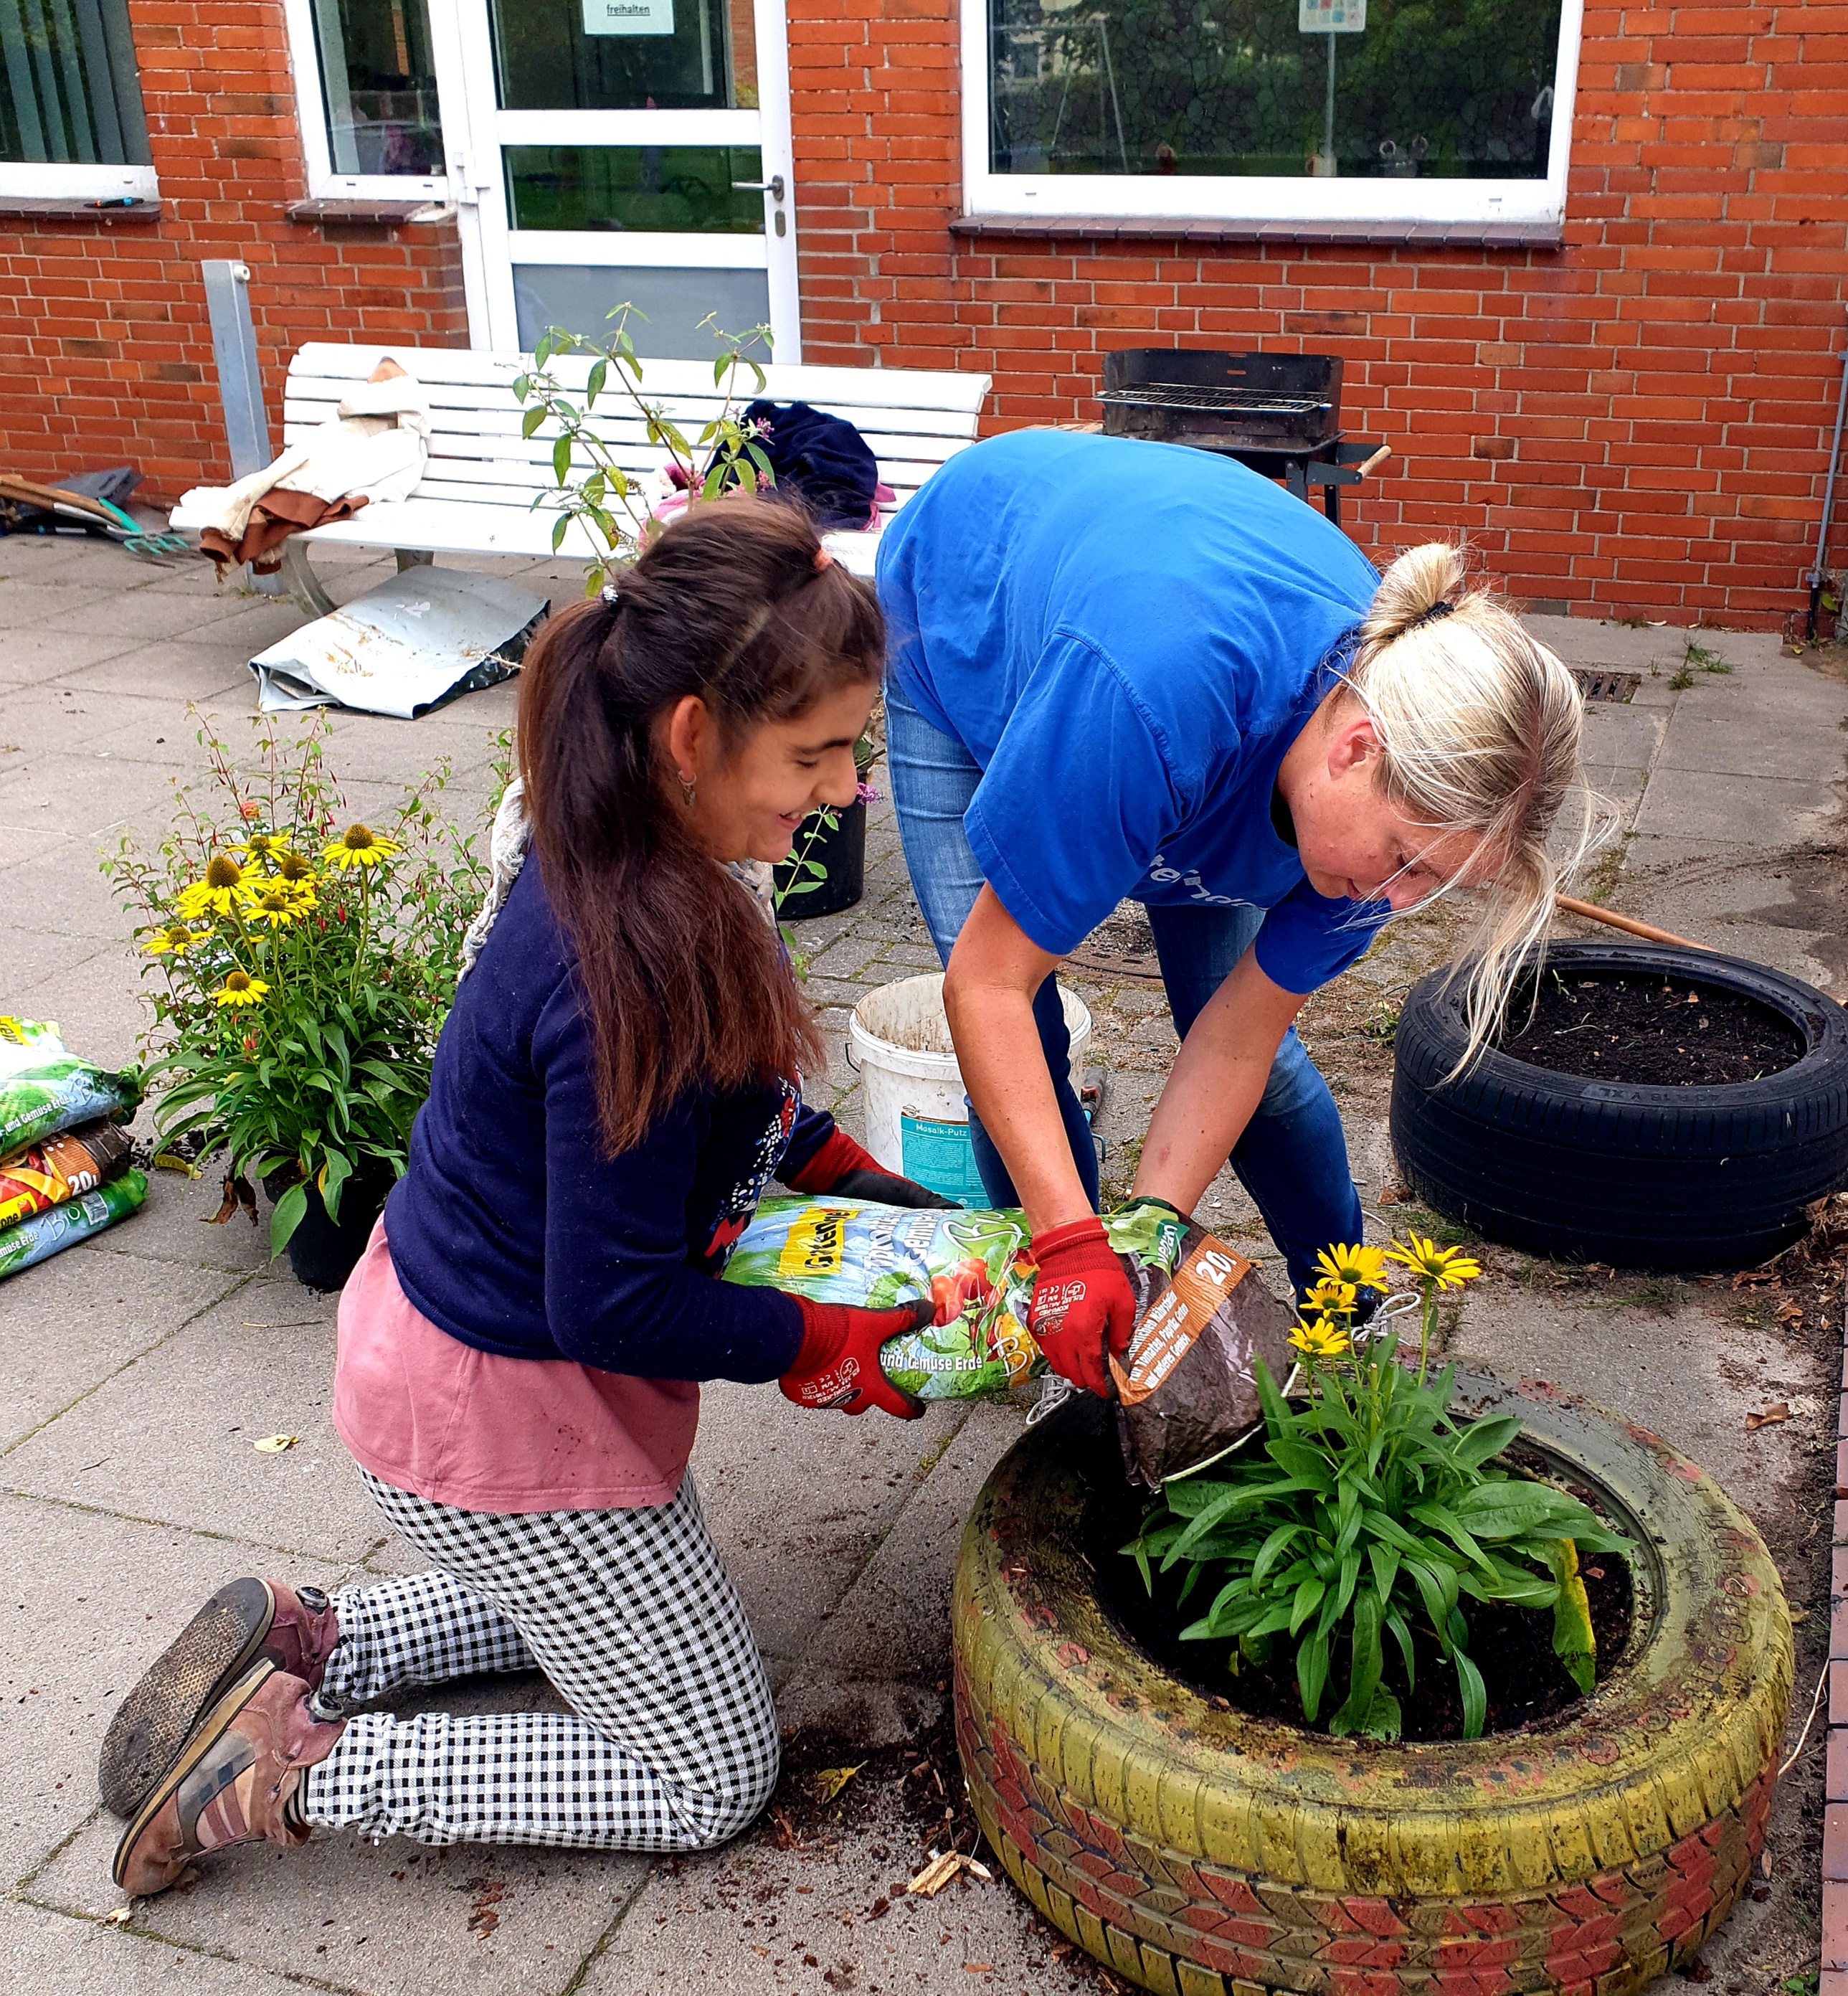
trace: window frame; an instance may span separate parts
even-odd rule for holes
[[[81,163],[0,162],[0,198],[12,200],[62,200],[96,201],[126,198],[145,201],[159,198],[157,174],[154,167]]]
[[[325,94],[315,22],[315,0],[284,0],[287,34],[310,198],[360,201],[411,201],[446,204],[453,199],[449,168],[429,174],[348,174],[336,172],[332,163]],[[451,126],[451,107],[460,95],[455,79],[452,7],[446,0],[426,0],[446,163],[464,157]]]
[[[1265,176],[1015,174],[990,171],[989,0],[962,0],[964,212],[972,219],[1079,221],[1373,225],[1399,230],[1407,225],[1560,225],[1564,218],[1571,139],[1583,23],[1584,0],[1563,0],[1547,174],[1544,179],[1357,178]]]

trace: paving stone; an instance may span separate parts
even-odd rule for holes
[[[170,735],[172,732],[174,701],[207,700],[243,691],[254,683],[246,662],[220,643],[201,642],[196,634],[190,638],[150,642],[136,640],[132,649],[91,662],[74,662],[71,669],[55,674],[57,685],[98,694],[160,700]],[[183,727],[178,738],[191,748],[192,729]]]
[[[129,823],[134,814],[172,794],[172,776],[166,771],[91,751],[59,753],[39,751],[0,774],[0,823],[28,835],[51,831],[114,846],[111,833]]]
[[[139,642],[129,635],[103,629],[72,630],[61,621],[17,630],[0,625],[0,687],[33,685],[50,680],[72,669],[119,656]]]
[[[266,1968],[219,1960],[197,1950],[178,1948],[139,1932],[46,1910],[34,1905],[0,1904],[0,1952],[15,1989],[40,1996],[94,1996],[102,1990],[113,1996],[295,1996],[301,1986]]]
[[[1822,836],[1838,808],[1838,794],[1831,785],[1761,776],[1733,775],[1722,785],[1705,773],[1657,767],[1653,773],[1634,823],[1637,832],[1698,840],[1710,845],[1743,845],[1773,848],[1802,839]]]

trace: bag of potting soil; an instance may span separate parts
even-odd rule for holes
[[[766,1200],[733,1252],[725,1280],[779,1288],[812,1300],[881,1309],[929,1295],[938,1306],[934,1323],[883,1346],[881,1367],[896,1386],[923,1400],[1000,1395],[1045,1371],[1045,1360],[1026,1327],[1034,1276],[1028,1227],[1020,1211],[913,1210],[826,1198]],[[1290,1313],[1271,1295],[1251,1262],[1165,1206],[1144,1201],[1103,1217],[1107,1237],[1122,1259],[1138,1306],[1127,1365],[1113,1365],[1124,1458],[1133,1479],[1151,1488],[1225,1452],[1259,1419],[1254,1360],[1261,1355],[1280,1383],[1289,1376]]]
[[[98,1120],[45,1138],[0,1161],[0,1230],[9,1227],[91,1190],[120,1175],[128,1166],[132,1146],[126,1131],[108,1121]]]
[[[131,1169],[114,1180],[28,1219],[0,1230],[0,1279],[4,1279],[98,1233],[139,1210],[146,1199],[149,1182],[139,1169]]]
[[[132,1113],[139,1099],[139,1086],[133,1074],[108,1071],[69,1054],[55,1023],[0,1016],[0,1157],[47,1136],[99,1117],[123,1118]]]

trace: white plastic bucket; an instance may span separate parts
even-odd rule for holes
[[[965,1092],[942,1001],[943,976],[934,972],[883,986],[858,1003],[849,1022],[849,1061],[861,1073],[867,1148],[881,1165],[967,1206],[981,1208],[989,1203],[974,1162]],[[1087,1007],[1070,991],[1062,989],[1065,1020],[1071,1039],[1071,1070],[1082,1075],[1093,1027]]]

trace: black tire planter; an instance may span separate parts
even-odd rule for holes
[[[323,1293],[342,1289],[364,1252],[373,1226],[397,1179],[387,1166],[356,1172],[342,1188],[338,1222],[329,1217],[318,1189],[308,1186],[307,1208],[289,1240],[285,1250],[293,1275],[302,1286]],[[289,1180],[280,1172],[265,1178],[263,1189],[274,1203],[288,1188]]]
[[[864,893],[866,806],[858,800],[837,812],[837,823],[831,830],[824,827],[806,846],[806,856],[824,866],[828,873],[811,890],[792,896],[779,908],[780,919],[798,921],[835,913],[858,904]],[[775,890],[785,895],[797,878],[793,859],[774,869]],[[804,852],[809,821],[796,834],[795,852]]]
[[[1052,1925],[1120,1975],[1166,1996],[1260,1996],[1284,1991],[1347,1996],[1433,1996],[1448,1990],[1531,1991],[1531,1996],[1629,1996],[1697,1951],[1750,1884],[1769,1819],[1794,1666],[1791,1626],[1776,1568],[1753,1527],[1705,1475],[1653,1434],[1530,1382],[1518,1392],[1474,1368],[1462,1372],[1462,1402],[1523,1417],[1522,1450],[1537,1450],[1561,1479],[1588,1485],[1643,1550],[1632,1568],[1636,1611],[1629,1643],[1592,1697],[1536,1728],[1464,1740],[1389,1746],[1340,1740],[1234,1711],[1163,1670],[1123,1633],[1100,1604],[1084,1523],[1092,1477],[1120,1474],[1111,1438],[1064,1416],[1028,1431],[991,1474],[964,1530],[954,1594],[955,1688],[959,1751],[978,1820],[1008,1874]]]
[[[1667,1269],[1752,1266],[1802,1236],[1808,1203],[1848,1186],[1848,1012],[1797,978],[1740,959],[1643,943],[1569,942],[1549,947],[1548,970],[1658,973],[1746,996],[1777,1013],[1797,1029],[1806,1050],[1793,1065],[1751,1082],[1692,1086],[1619,1085],[1544,1070],[1492,1048],[1455,1082],[1445,1080],[1464,1051],[1463,984],[1434,972],[1413,986],[1397,1027],[1391,1135],[1408,1186],[1426,1204],[1489,1239],[1561,1261]]]

